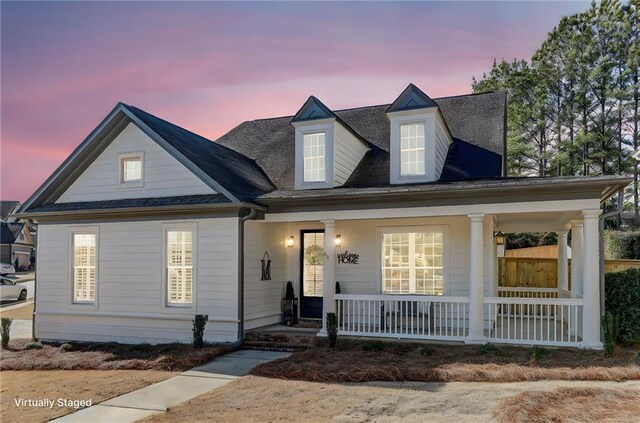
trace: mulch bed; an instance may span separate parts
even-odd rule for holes
[[[563,387],[551,392],[543,392],[537,391],[525,392],[503,401],[497,406],[494,415],[498,422],[503,423],[583,422],[637,422],[640,415],[640,391],[632,390],[619,390],[596,388],[569,388]]]
[[[324,346],[294,353],[287,358],[263,364],[253,369],[252,374],[264,377],[334,383],[380,381],[421,381],[510,382],[540,380],[598,380],[619,381],[640,379],[640,366],[635,361],[638,355],[638,348],[621,349],[614,357],[608,358],[601,351],[583,350],[568,348],[548,349],[534,348],[506,346],[441,345],[374,341],[355,341],[342,339],[334,351]]]
[[[202,349],[194,350],[191,345],[178,343],[153,345],[147,344],[132,345],[113,343],[71,343],[70,351],[64,351],[60,348],[60,344],[44,344],[43,349],[25,349],[29,340],[13,340],[9,345],[9,349],[3,349],[0,353],[0,370],[150,370],[183,371],[207,362],[221,355],[233,351],[232,347],[224,345],[205,345]]]

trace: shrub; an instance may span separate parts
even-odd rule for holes
[[[70,343],[65,343],[61,345],[59,349],[60,349],[61,352],[65,352],[70,351],[74,348],[73,347]]]
[[[285,299],[290,300],[294,299],[295,298],[295,294],[292,282],[290,281],[288,281],[286,285],[285,294]]]
[[[203,348],[204,344],[203,336],[204,334],[204,330],[208,319],[208,315],[204,315],[198,314],[200,315],[195,315],[193,322],[193,345],[195,349]]]
[[[326,317],[327,335],[329,340],[329,344],[330,348],[335,348],[337,340],[338,332],[337,321],[337,317],[335,313],[327,313]]]
[[[418,352],[423,356],[427,357],[431,357],[436,355],[436,350],[433,346],[423,345],[418,348]]]
[[[361,348],[365,351],[371,351],[380,352],[384,350],[386,346],[384,342],[378,341],[372,341],[370,342],[366,342],[362,344]]]
[[[640,231],[621,231],[607,230],[604,235],[605,251],[605,259],[640,259]]]
[[[605,308],[607,312],[618,316],[618,339],[626,343],[640,342],[640,269],[629,269],[622,272],[609,273],[605,274]]]
[[[0,332],[1,338],[1,345],[3,349],[7,349],[10,339],[10,327],[12,323],[12,319],[10,318],[2,318],[0,321],[1,328]]]
[[[43,344],[41,342],[37,341],[32,341],[28,343],[25,348],[28,350],[35,349],[41,349],[43,348]]]
[[[615,352],[615,348],[616,344],[619,340],[619,324],[620,320],[618,315],[607,312],[602,319],[602,323],[604,335],[604,347],[605,355],[609,357],[613,356]]]
[[[550,352],[551,351],[543,347],[538,346],[534,346],[531,350],[529,354],[531,361],[537,361],[549,355]]]
[[[498,354],[500,351],[496,345],[492,344],[481,344],[483,345],[479,345],[477,350],[478,354],[483,355],[491,355]]]

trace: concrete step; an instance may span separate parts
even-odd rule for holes
[[[313,347],[312,343],[283,342],[273,341],[262,341],[248,340],[243,343],[242,348],[253,349],[267,351],[273,351],[292,352],[305,350]]]

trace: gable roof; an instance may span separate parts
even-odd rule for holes
[[[4,222],[0,222],[0,244],[13,244],[16,240],[23,229],[24,225],[23,223],[16,223],[14,222],[10,223]]]
[[[429,96],[412,83],[410,83],[405,89],[387,109],[385,113],[391,113],[399,111],[420,109],[429,108],[437,108],[438,106]]]
[[[291,121],[292,122],[315,120],[329,118],[334,118],[336,117],[334,113],[318,99],[314,96],[310,96],[304,104],[294,116]]]
[[[125,127],[132,122],[203,181],[217,192],[226,196],[230,201],[237,202],[247,201],[274,189],[273,184],[259,166],[252,160],[239,153],[171,123],[161,119],[133,106],[119,103],[109,114],[25,203],[20,212],[26,212],[39,205],[53,203],[77,178]]]
[[[486,157],[491,157],[488,163],[481,163],[468,154],[461,154],[469,151],[466,146],[451,148],[444,167],[456,168],[464,166],[468,176],[485,177],[489,174],[496,178],[502,176],[502,169],[506,154],[506,130],[505,126],[506,106],[506,92],[491,92],[487,93],[434,99],[450,129],[455,142],[464,142],[487,152]],[[295,131],[291,123],[292,116],[243,122],[216,141],[254,160],[265,172],[276,187],[281,190],[295,189]],[[390,150],[390,126],[386,114],[390,104],[332,111],[338,119],[368,143],[370,149],[344,186],[390,186],[389,174]],[[448,173],[450,179],[457,176],[464,180],[464,173]]]
[[[0,201],[0,220],[4,221],[8,221],[7,220],[8,215],[15,211],[21,203],[18,201]]]

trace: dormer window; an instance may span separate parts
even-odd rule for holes
[[[437,104],[414,85],[410,84],[403,92],[389,107],[386,113],[390,126],[390,184],[407,184],[433,182],[439,179],[445,162],[452,139],[451,135]]]
[[[142,186],[144,173],[143,167],[144,165],[144,156],[142,152],[136,153],[119,154],[119,160],[120,164],[119,169],[119,181],[121,186],[126,187],[137,187]]]
[[[325,150],[325,132],[318,132],[316,133],[307,133],[303,135],[303,147],[304,151],[303,168],[304,182],[325,182],[326,178]]]
[[[425,127],[424,123],[410,123],[400,125],[401,139],[400,170],[401,176],[421,175],[425,175]]]

